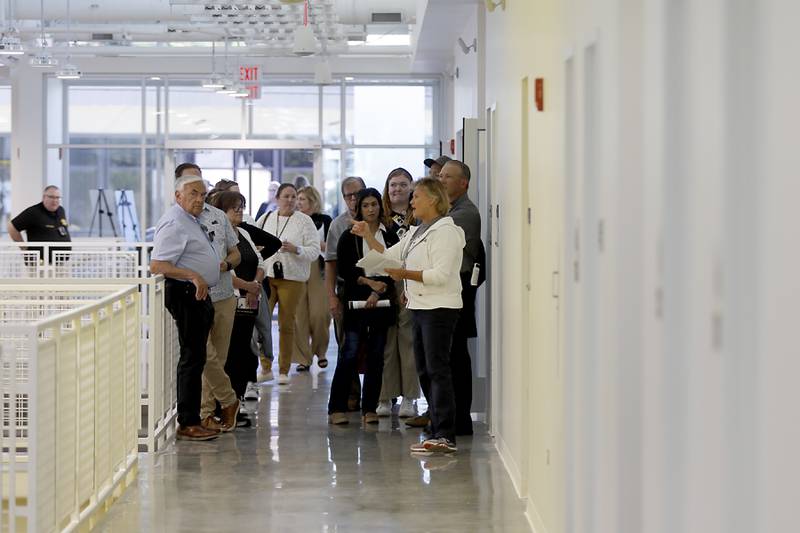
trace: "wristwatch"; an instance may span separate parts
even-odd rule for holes
[[[233,270],[233,266],[232,263],[226,260],[225,262],[226,264],[226,270],[229,271]]]

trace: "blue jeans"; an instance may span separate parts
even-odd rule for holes
[[[428,402],[433,438],[445,438],[455,443],[455,418],[456,414],[455,397],[450,360],[450,353],[453,335],[460,313],[460,309],[437,308],[430,310],[412,310],[413,315],[414,351],[421,387]]]
[[[364,376],[361,403],[362,414],[376,411],[382,383],[383,363],[383,355],[386,342],[388,327],[383,325],[346,324],[344,334],[344,340],[341,346],[332,383],[328,409],[329,413],[348,411],[347,403],[353,380],[358,378],[358,350],[361,339],[366,339],[367,361],[367,369]]]

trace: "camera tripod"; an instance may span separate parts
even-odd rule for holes
[[[114,238],[118,236],[112,212],[109,206],[104,189],[100,188],[97,191],[97,197],[89,230],[89,236],[92,236],[95,220],[98,220],[99,237],[103,237],[103,215],[106,215],[111,226]]]
[[[127,191],[123,189],[119,191],[119,197],[117,201],[117,207],[119,214],[122,234],[123,238],[127,239],[128,220],[130,222],[131,228],[134,236],[133,241],[139,240],[138,229],[135,216],[131,209],[132,203],[128,200]]]

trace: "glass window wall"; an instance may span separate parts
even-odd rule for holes
[[[336,216],[342,205],[339,190],[342,177],[360,174],[369,185],[381,190],[388,171],[402,165],[416,177],[425,176],[424,157],[437,154],[433,116],[437,82],[342,82],[328,86],[277,81],[263,85],[259,100],[243,101],[202,88],[198,82],[165,77],[155,80],[141,76],[122,79],[86,79],[62,83],[54,78],[48,79],[48,106],[60,107],[62,94],[66,124],[55,120],[48,123],[48,165],[63,171],[65,205],[76,236],[88,234],[96,205],[96,189],[105,188],[111,201],[120,190],[132,191],[136,211],[149,235],[172,197],[166,181],[171,181],[171,169],[163,169],[167,156],[176,163],[191,161],[203,167],[205,177],[213,183],[223,178],[236,180],[248,201],[248,211],[254,214],[266,198],[269,181],[292,182],[302,175],[319,188],[326,212]],[[299,140],[321,145],[320,149],[271,149],[183,150],[168,154],[165,147],[170,140],[234,140],[240,139]],[[0,89],[0,210],[6,205],[9,147],[4,137],[10,129],[10,88]]]

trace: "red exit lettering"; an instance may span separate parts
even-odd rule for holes
[[[242,66],[240,69],[240,81],[257,81],[259,77],[259,66],[252,66],[248,67]]]

